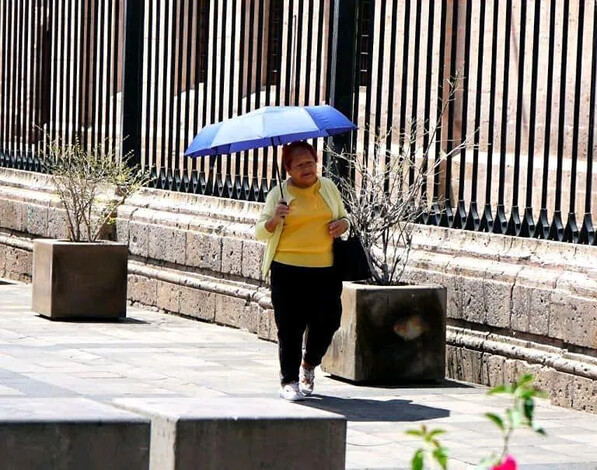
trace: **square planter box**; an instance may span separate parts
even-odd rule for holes
[[[322,369],[335,376],[357,382],[367,382],[387,384],[444,379],[445,373],[446,321],[446,288],[438,286],[379,286],[344,283],[342,298],[343,311],[341,324],[322,363]]]
[[[78,243],[59,240],[35,240],[34,245],[32,310],[53,319],[96,318],[122,318],[126,315],[128,246],[110,242]]]

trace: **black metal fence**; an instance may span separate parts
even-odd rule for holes
[[[384,151],[397,152],[404,134],[412,136],[415,147],[433,144],[427,159],[437,159],[463,142],[471,143],[444,160],[425,189],[431,205],[421,223],[578,243],[597,243],[591,217],[597,198],[592,189],[597,175],[593,168],[597,56],[597,8],[593,0],[458,0],[152,0],[145,2],[125,0],[0,0],[0,166],[40,171],[39,156],[46,138],[77,139],[88,147],[100,144],[122,155],[132,152],[135,161],[154,172],[156,188],[259,201],[277,181],[271,167],[279,149],[267,149],[192,161],[182,157],[185,148],[202,126],[267,105],[332,103],[359,124],[360,131],[334,139],[333,146],[344,146],[368,159],[379,149],[376,137],[395,131],[382,145]],[[448,101],[448,81],[458,74],[460,89]],[[437,135],[428,133],[432,122],[441,122]]]
[[[39,0],[22,1],[2,0],[0,4],[0,165],[26,170],[41,171],[40,158],[48,141],[59,139],[70,144],[76,140],[88,148],[102,146],[108,151],[120,152],[122,143],[123,7],[119,1],[61,1]]]

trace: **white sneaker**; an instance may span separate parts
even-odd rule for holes
[[[301,366],[299,373],[299,390],[303,395],[307,396],[312,394],[314,389],[315,369],[308,369]]]
[[[304,400],[304,396],[300,391],[298,382],[294,382],[294,383],[283,385],[280,390],[280,398],[289,401],[293,401],[291,402],[297,401]]]

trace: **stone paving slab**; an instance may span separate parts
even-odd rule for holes
[[[277,346],[247,332],[186,319],[153,311],[130,307],[127,320],[112,322],[53,322],[30,312],[31,287],[23,284],[0,284],[0,401],[9,400],[28,401],[46,398],[77,399],[83,398],[107,404],[119,399],[142,399],[198,397],[208,399],[219,397],[235,397],[241,399],[278,397]],[[481,415],[486,411],[501,412],[510,402],[504,397],[486,395],[487,388],[448,380],[438,385],[391,387],[364,387],[333,379],[318,371],[315,396],[293,406],[314,408],[343,415],[348,421],[346,469],[406,469],[419,442],[403,432],[424,425],[448,430],[444,440],[452,450],[451,470],[473,468],[480,457],[499,450],[500,436]],[[539,437],[526,430],[516,431],[512,447],[523,470],[597,470],[597,416],[553,406],[541,399],[536,410],[537,420],[548,432],[548,438]]]

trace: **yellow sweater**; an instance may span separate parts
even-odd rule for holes
[[[321,184],[320,181],[308,188],[289,187],[289,191],[294,197],[290,206],[290,213],[284,220],[283,228],[274,258],[278,262],[294,266],[311,267],[328,267],[333,265],[332,244],[332,238],[329,234],[328,224],[332,221],[332,212],[319,192]]]
[[[276,228],[273,233],[268,231],[265,227],[265,223],[274,215],[277,204],[281,197],[280,187],[276,185],[268,194],[266,201],[255,228],[256,239],[268,242],[263,259],[262,268],[264,278],[269,271],[273,259],[276,253],[283,229],[283,225],[282,221]],[[348,217],[338,189],[334,183],[329,179],[324,177],[319,177],[320,186],[319,193],[331,211],[331,220],[335,220]],[[288,189],[288,181],[281,183],[286,201],[290,204],[295,197]]]

